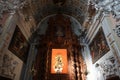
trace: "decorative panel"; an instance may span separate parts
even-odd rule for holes
[[[38,51],[36,58],[36,60],[34,66],[35,71],[36,71],[34,76],[33,74],[33,80],[81,80],[85,78],[84,75],[81,74],[84,73],[83,67],[84,68],[86,68],[83,65],[83,59],[80,52],[80,48],[79,41],[77,35],[74,34],[72,30],[71,25],[72,21],[71,22],[70,18],[61,14],[57,14],[57,15],[48,18],[46,22],[48,23],[48,28],[47,26],[46,33],[43,35],[39,35],[39,44],[37,45]],[[73,26],[75,26],[76,25],[72,25]],[[83,68],[82,68],[81,68],[82,65]],[[40,32],[39,29],[38,31]],[[41,25],[40,26],[41,28]]]

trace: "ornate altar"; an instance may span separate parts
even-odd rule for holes
[[[84,64],[80,49],[81,49],[81,45],[80,47],[79,42],[76,35],[72,32],[71,23],[70,19],[67,17],[62,16],[64,15],[59,14],[53,17],[50,17],[48,21],[48,27],[45,35],[41,35],[40,38],[39,42],[40,42],[39,46],[37,46],[38,48],[38,52],[35,63],[34,68],[36,69],[37,73],[38,74],[34,75],[33,80],[40,80],[38,79],[45,80],[84,80],[85,78],[85,77],[82,71],[83,71]],[[82,65],[82,69],[81,67]]]

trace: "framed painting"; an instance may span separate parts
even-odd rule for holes
[[[92,58],[92,62],[94,63],[108,52],[110,49],[106,40],[102,27],[98,30],[98,31],[96,35],[93,39],[89,46],[90,47],[90,51]]]
[[[28,42],[27,41],[24,36],[20,30],[18,26],[16,26],[14,33],[9,46],[8,49],[14,54],[18,57],[23,61],[26,62],[28,54],[29,46]]]

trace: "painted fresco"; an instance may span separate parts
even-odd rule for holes
[[[98,32],[92,41],[89,46],[90,46],[90,50],[92,58],[92,62],[94,63],[104,55],[110,50],[105,37],[103,31],[103,30],[101,27]]]
[[[18,57],[25,62],[26,62],[28,54],[29,45],[28,45],[27,41],[22,33],[18,27],[17,25],[11,41],[8,49]]]

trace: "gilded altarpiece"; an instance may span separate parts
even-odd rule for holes
[[[84,64],[82,56],[80,51],[81,47],[79,44],[79,42],[76,35],[72,32],[71,25],[71,23],[70,18],[64,17],[63,15],[59,14],[53,17],[50,17],[48,21],[48,27],[45,35],[40,35],[39,45],[37,46],[38,50],[38,52],[34,66],[35,70],[37,71],[35,75],[33,76],[33,80],[85,80],[85,75],[84,77],[83,70]],[[52,62],[53,59],[55,59],[56,60]],[[65,55],[67,56],[62,56]],[[62,51],[63,49],[63,53]],[[64,66],[65,65],[67,66]]]

